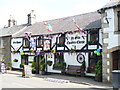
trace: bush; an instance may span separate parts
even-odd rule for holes
[[[97,63],[95,71],[97,77],[98,76],[102,76],[102,60],[98,60]]]
[[[32,65],[31,66],[33,70],[35,70],[37,66],[36,62],[32,61]]]
[[[86,69],[86,65],[84,60],[83,62],[80,69],[81,71],[85,71]]]
[[[45,70],[45,58],[42,58],[40,62],[40,70],[43,71]]]

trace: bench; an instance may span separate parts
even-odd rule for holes
[[[76,75],[81,75],[81,71],[80,68],[82,67],[73,65],[68,65],[67,69],[63,72],[66,74],[74,75],[78,76]]]

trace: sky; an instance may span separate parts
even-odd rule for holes
[[[35,10],[36,18],[37,18],[37,22],[49,20],[54,19],[70,16],[86,13],[95,11],[99,9],[105,5],[106,3],[110,1],[111,0],[0,0],[0,28],[5,27],[3,26],[8,26],[8,20],[10,17],[10,15],[16,20],[18,25],[22,24],[26,24],[27,22],[27,14],[29,14],[31,10]]]

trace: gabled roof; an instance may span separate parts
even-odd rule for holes
[[[102,13],[102,10],[104,13],[105,10],[110,8],[119,7],[120,5],[120,0],[110,0],[109,2],[100,9],[97,11],[100,13]]]
[[[108,8],[112,8],[112,7],[120,5],[120,0],[111,0],[104,6],[102,7],[107,9]]]
[[[72,18],[74,18],[76,22],[80,27],[81,28],[85,30],[87,29],[100,28],[101,28],[101,18],[100,14],[99,14],[96,12],[92,12],[90,13],[82,14],[68,17],[57,19],[47,21],[39,22],[36,23],[28,27],[24,30],[18,33],[13,35],[13,37],[21,37],[25,36],[24,33],[25,32],[32,32],[32,35],[41,35],[46,34],[44,35],[48,34],[52,34],[61,33],[62,31],[66,32],[71,31],[76,31],[77,27],[76,29],[75,25],[72,20],[74,19]],[[45,27],[44,24],[46,22],[51,25],[53,30],[52,32],[48,32]]]
[[[17,32],[27,26],[27,24],[23,24],[21,25],[17,25],[12,27],[0,28],[0,37],[9,36]]]

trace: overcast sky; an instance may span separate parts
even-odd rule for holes
[[[7,27],[8,23],[8,20],[11,14],[12,16],[16,21],[17,19],[17,24],[20,25],[18,24],[23,24],[27,23],[27,14],[30,13],[31,10],[35,10],[36,15],[38,23],[39,21],[43,21],[53,19],[65,17],[79,14],[95,11],[99,9],[108,2],[111,0],[0,0],[0,28],[6,25]]]

